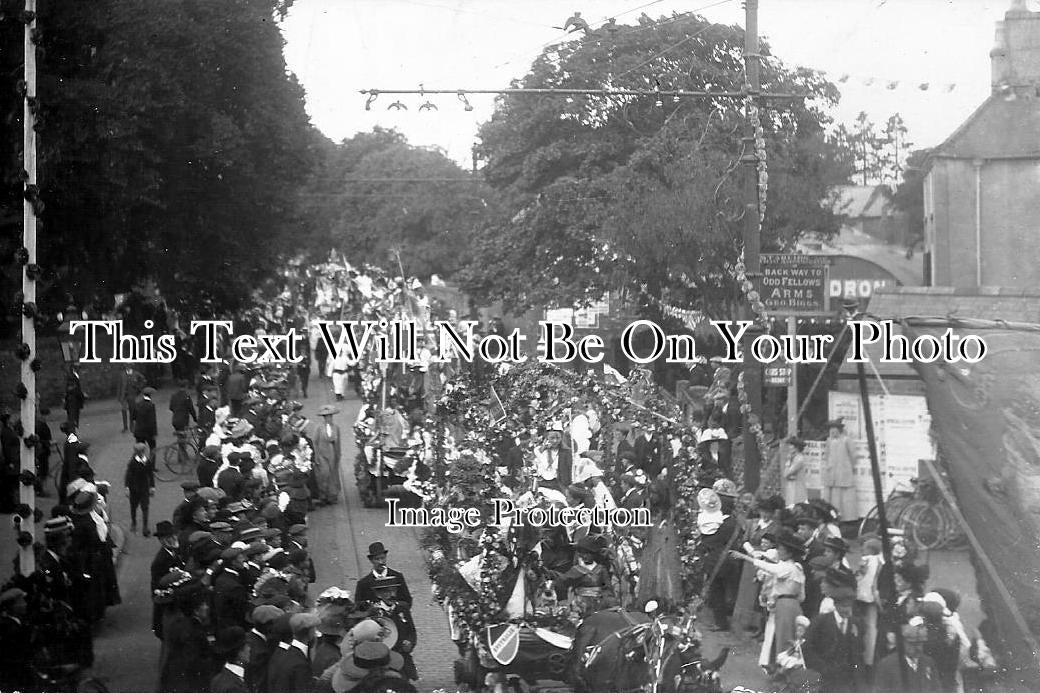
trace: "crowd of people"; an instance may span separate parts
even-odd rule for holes
[[[373,572],[361,578],[354,594],[334,587],[316,596],[310,593],[316,577],[307,542],[308,516],[315,508],[340,502],[340,435],[333,405],[320,408],[316,422],[303,417],[301,403],[287,400],[291,386],[300,384],[285,369],[269,367],[251,372],[235,362],[225,362],[201,378],[197,407],[184,380],[178,382],[168,408],[180,446],[196,435],[199,451],[194,477],[180,483],[184,496],[170,519],[151,525],[148,505],[155,491],[156,391],[130,366],[119,378],[124,430],[134,438],[122,482],[130,504],[130,533],[154,534],[159,546],[149,572],[154,605],[151,629],[162,642],[157,691],[161,693],[334,691],[363,690],[379,679],[395,690],[408,691],[419,676],[411,656],[417,637],[410,613],[411,597],[402,574],[386,567],[387,549],[378,541],[368,548]],[[36,572],[27,578],[16,575],[0,594],[0,644],[6,652],[37,652],[34,656],[2,658],[0,680],[24,690],[44,690],[51,674],[70,664],[87,669],[93,662],[93,633],[109,608],[122,602],[116,569],[122,540],[107,513],[113,484],[96,478],[90,463],[88,442],[79,437],[77,423],[68,419],[61,428],[65,436],[59,498],[44,526],[44,543],[36,547]]]

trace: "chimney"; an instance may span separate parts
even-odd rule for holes
[[[1012,93],[1024,97],[1036,97],[1040,88],[1040,12],[1029,11],[1026,0],[1013,0],[1003,20],[996,23],[995,44],[990,53],[993,93]]]

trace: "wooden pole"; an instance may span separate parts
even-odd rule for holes
[[[878,510],[878,520],[885,565],[893,566],[891,547],[880,468],[865,369],[863,363],[858,363],[857,367],[861,399],[864,415],[864,422],[868,443],[876,506]],[[909,672],[905,654],[905,647],[901,629],[897,626],[895,634],[900,665],[901,678],[904,689],[909,689]],[[889,594],[896,594],[894,582],[894,570],[887,571]],[[881,605],[882,609],[888,609],[894,606],[893,604]]]
[[[745,333],[743,348],[744,384],[749,406],[744,422],[743,446],[744,454],[744,489],[753,493],[759,488],[761,472],[761,456],[756,435],[751,431],[750,420],[762,421],[762,366],[751,355],[751,343],[762,334],[761,326],[754,324]],[[758,159],[756,154],[754,125],[749,111],[746,115],[748,122],[748,132],[743,139],[744,151],[741,161],[743,166],[744,212],[743,245],[747,279],[753,283],[760,277],[760,211],[758,189]],[[760,62],[757,23],[758,0],[745,0],[745,34],[744,57],[747,82],[744,86],[752,100],[758,99],[760,88]],[[755,320],[753,309],[749,305],[746,314],[748,320]]]
[[[787,389],[787,410],[788,414],[787,437],[797,436],[799,432],[798,380],[798,369],[797,360],[790,362],[790,384]],[[787,319],[787,332],[793,344],[797,334],[797,317],[791,314]]]
[[[24,79],[26,86],[23,114],[23,166],[27,175],[25,182],[26,189],[37,184],[37,171],[35,118],[29,104],[36,96],[37,79],[36,50],[32,35],[36,27],[36,0],[25,0],[25,11],[33,19],[24,26]],[[37,392],[35,374],[31,367],[31,360],[37,357],[34,317],[23,312],[22,321],[22,340],[29,348],[29,357],[21,362],[21,381],[28,393],[21,405],[20,417],[26,437],[35,433]],[[28,263],[37,264],[37,220],[32,203],[27,198],[23,202],[23,246],[28,252]],[[35,487],[31,485],[19,485],[20,503],[27,505],[31,512],[30,516],[22,521],[20,529],[34,538]],[[28,546],[20,547],[19,564],[21,575],[27,576],[35,572],[35,558],[32,541]],[[36,303],[36,291],[35,280],[30,278],[27,265],[23,270],[22,290],[25,304]],[[22,443],[20,451],[20,470],[35,471],[35,449]]]
[[[950,510],[963,530],[976,555],[993,583],[999,596],[1006,606],[1016,626],[1021,632],[1023,639],[1034,652],[1040,652],[1040,646],[1022,615],[999,572],[958,507],[954,498],[932,460],[924,459],[923,461],[947,503]]]

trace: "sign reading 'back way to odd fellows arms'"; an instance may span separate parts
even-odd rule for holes
[[[759,292],[769,312],[783,314],[812,313],[826,312],[827,308],[827,284],[829,260],[826,256],[814,256],[795,254],[762,254],[761,259],[762,276],[759,280]]]

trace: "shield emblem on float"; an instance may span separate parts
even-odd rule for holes
[[[515,624],[500,624],[487,627],[487,640],[491,655],[498,663],[504,666],[509,665],[515,658],[519,650],[520,636],[520,627]]]

